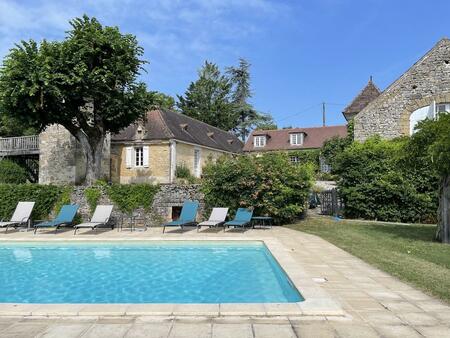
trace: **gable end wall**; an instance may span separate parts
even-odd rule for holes
[[[450,40],[444,38],[435,47],[381,94],[378,98],[373,101],[354,118],[354,135],[356,140],[363,141],[369,137],[375,135],[379,135],[384,138],[390,139],[404,135],[409,135],[409,118],[412,112],[419,108],[430,105],[433,101],[440,102],[450,102]]]

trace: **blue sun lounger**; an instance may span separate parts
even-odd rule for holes
[[[245,228],[247,225],[251,223],[253,212],[252,210],[245,208],[239,208],[236,214],[234,219],[224,224],[224,228],[227,227],[233,226],[234,228],[239,227]]]
[[[184,226],[197,226],[196,218],[198,209],[199,203],[198,201],[190,201],[188,200],[183,203],[181,214],[179,219],[165,224],[163,226],[163,234],[165,231],[165,227],[170,226],[179,226],[183,229]]]
[[[36,233],[39,228],[44,228],[55,227],[55,234],[59,227],[65,225],[71,225],[73,222],[75,216],[79,207],[78,205],[63,205],[59,213],[54,220],[45,221],[34,225],[34,233]]]

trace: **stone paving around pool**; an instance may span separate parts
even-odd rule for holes
[[[278,304],[252,305],[237,309],[231,304],[221,309],[221,305],[209,311],[192,306],[188,311],[182,311],[171,305],[158,306],[150,317],[147,311],[141,312],[140,305],[122,305],[123,309],[106,315],[101,305],[94,311],[87,312],[72,305],[52,305],[52,311],[31,305],[22,305],[22,315],[12,316],[18,308],[13,305],[0,304],[0,337],[222,337],[365,337],[450,337],[450,306],[420,291],[373,267],[318,237],[282,227],[275,228],[224,232],[218,229],[206,229],[197,233],[195,229],[185,231],[171,230],[162,236],[160,228],[152,228],[145,232],[130,232],[105,229],[97,232],[88,231],[74,237],[72,231],[62,231],[57,234],[42,232],[36,235],[31,232],[13,232],[6,234],[0,231],[0,240],[61,240],[170,239],[190,240],[197,239],[236,239],[263,240],[274,245],[285,254],[290,261],[286,270],[290,274],[292,265],[300,265],[302,273],[291,279],[302,278],[307,284],[303,291],[305,298],[328,299],[341,309],[342,313],[319,314],[312,311],[277,312]],[[280,252],[274,255],[279,260]]]

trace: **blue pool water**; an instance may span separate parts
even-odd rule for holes
[[[262,242],[251,242],[237,243],[213,241],[204,242],[178,241],[177,242],[103,243],[0,243],[0,302],[17,303],[231,303],[296,302],[304,300],[266,247]]]

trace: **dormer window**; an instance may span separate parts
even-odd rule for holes
[[[258,136],[254,136],[254,147],[264,147],[266,144],[266,136],[264,135],[260,135]]]
[[[294,146],[301,145],[303,145],[304,137],[304,133],[291,133],[290,136],[290,144]]]

